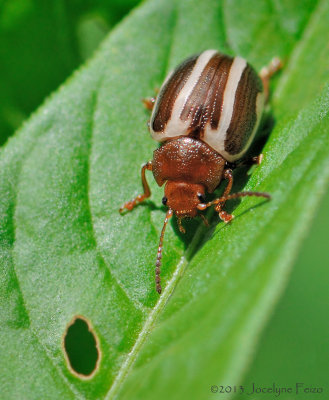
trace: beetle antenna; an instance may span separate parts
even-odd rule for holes
[[[271,197],[268,193],[262,192],[255,192],[248,191],[244,192],[237,192],[229,195],[223,196],[210,202],[206,203],[201,203],[196,206],[200,210],[204,210],[209,207],[213,205],[217,205],[217,204],[226,202],[228,200],[235,199],[241,197],[251,196],[267,198],[267,199],[271,199]]]
[[[162,254],[163,240],[166,227],[169,220],[172,216],[173,212],[170,208],[166,214],[166,215],[161,233],[159,243],[157,256],[156,261],[155,275],[156,289],[159,294],[161,294],[162,289],[160,284],[161,278],[160,278],[161,268],[160,270],[161,264]]]
[[[262,192],[257,192],[248,191],[244,192],[238,192],[225,196],[224,196],[217,200],[220,202],[228,200],[235,199],[241,197],[251,196],[267,198],[267,199],[271,199],[271,197],[268,193]]]

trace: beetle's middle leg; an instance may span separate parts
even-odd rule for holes
[[[255,165],[259,165],[262,163],[264,156],[262,153],[257,156],[252,157],[243,159],[237,162],[226,162],[225,166],[230,169],[236,169],[244,166],[248,166],[249,167]]]
[[[148,162],[142,166],[141,173],[141,178],[144,191],[144,193],[140,194],[130,201],[127,202],[123,204],[123,205],[119,210],[120,213],[124,211],[125,209],[130,211],[131,210],[138,204],[144,201],[145,199],[150,197],[151,193],[151,192],[150,188],[146,179],[145,171],[147,170],[152,171],[152,161]]]

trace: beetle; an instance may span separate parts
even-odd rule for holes
[[[180,231],[186,233],[180,220],[187,217],[193,218],[199,214],[207,225],[205,217],[199,212],[213,205],[221,220],[228,224],[234,216],[227,213],[223,208],[227,200],[245,196],[254,196],[270,198],[269,194],[260,192],[241,192],[230,194],[233,183],[232,168],[243,164],[261,163],[262,155],[241,163],[237,163],[247,151],[254,137],[260,122],[265,101],[268,97],[268,83],[270,78],[281,66],[279,59],[274,58],[269,65],[261,70],[260,75],[241,57],[232,57],[220,53],[215,50],[207,50],[199,54],[189,57],[170,73],[160,88],[157,98],[144,100],[145,106],[152,111],[148,125],[152,137],[162,145],[153,152],[153,159],[142,166],[141,177],[144,192],[122,206],[119,211],[131,210],[138,204],[150,197],[151,193],[145,174],[146,170],[152,171],[156,182],[160,186],[165,185],[162,203],[168,207],[160,237],[156,260],[155,277],[157,293],[161,294],[160,273],[164,233],[169,219],[175,214],[177,218]],[[206,201],[206,193],[213,193],[223,179],[227,180],[227,185],[221,197],[209,202]]]

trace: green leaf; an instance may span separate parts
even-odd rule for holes
[[[283,2],[274,11],[268,2],[244,1],[221,3],[215,0],[179,0],[153,0],[145,3],[113,30],[92,61],[80,70],[49,99],[0,152],[0,254],[2,267],[0,305],[1,392],[6,399],[35,398],[201,399],[211,397],[210,385],[240,383],[261,331],[288,278],[292,262],[323,192],[329,175],[327,134],[329,94],[327,65],[329,56],[323,52],[319,66],[313,50],[327,46],[326,27],[329,5],[323,0],[315,6],[310,0]],[[186,224],[189,233],[186,239],[179,234],[174,220],[166,232],[163,271],[164,291],[160,298],[154,290],[154,262],[158,240],[164,217],[164,209],[159,207],[162,190],[151,180],[152,200],[123,217],[118,214],[119,206],[141,190],[139,167],[151,157],[155,144],[146,132],[147,114],[139,99],[153,94],[169,70],[185,57],[207,48],[217,48],[232,54],[239,53],[258,68],[275,56],[279,56],[287,63],[280,77],[273,80],[275,125],[263,149],[265,160],[246,183],[246,171],[236,174],[236,189],[268,191],[273,197],[270,203],[252,198],[227,205],[237,218],[226,227],[214,217],[209,232],[196,221]],[[84,317],[96,337],[101,351],[99,368],[90,379],[81,379],[68,368],[62,345],[67,327],[77,315]],[[308,77],[314,63],[312,79],[303,80],[304,96],[294,96],[291,91],[300,92],[298,77]]]
[[[327,345],[329,326],[328,318],[322,318],[327,312],[328,296],[327,283],[329,279],[327,241],[327,228],[329,224],[329,191],[316,212],[317,216],[299,254],[286,291],[280,300],[271,319],[262,336],[256,356],[242,385],[250,392],[252,391],[252,383],[255,382],[257,386],[268,387],[273,387],[273,380],[277,387],[290,388],[295,397],[304,400],[314,397],[315,392],[307,391],[307,388],[316,388],[324,397],[328,387],[328,365],[329,349]],[[289,399],[290,395],[281,391],[280,398]],[[296,383],[303,384],[298,387],[298,396],[296,396]],[[239,394],[237,398],[244,398]],[[247,394],[246,398],[251,398]]]

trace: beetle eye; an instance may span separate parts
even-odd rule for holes
[[[165,205],[166,205],[168,200],[167,197],[164,196],[162,199],[162,204]]]
[[[199,193],[198,195],[198,199],[199,199],[201,203],[205,203],[206,201],[205,195]]]

